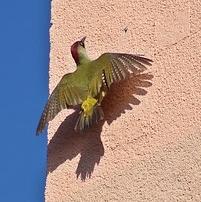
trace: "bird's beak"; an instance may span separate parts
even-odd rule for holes
[[[82,42],[84,43],[86,38],[86,36],[82,38],[81,41]]]

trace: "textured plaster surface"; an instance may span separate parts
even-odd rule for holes
[[[50,31],[51,41],[50,64],[50,80],[49,87],[51,92],[63,74],[73,71],[75,66],[70,54],[70,47],[73,42],[87,35],[86,47],[91,58],[95,58],[104,52],[143,53],[154,60],[154,64],[142,75],[134,77],[114,87],[104,102],[105,120],[84,134],[78,135],[72,131],[75,116],[72,110],[64,110],[49,124],[48,137],[49,141],[48,150],[48,171],[45,194],[46,202],[89,201],[191,201],[201,201],[201,85],[201,4],[199,0],[159,0],[138,0],[134,1],[124,0],[115,0],[111,1],[105,0],[52,0],[52,25]],[[127,27],[127,32],[123,31]]]

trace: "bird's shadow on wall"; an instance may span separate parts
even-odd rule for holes
[[[152,85],[151,80],[153,77],[153,75],[146,73],[142,73],[131,77],[130,78],[112,86],[108,94],[104,99],[102,104],[105,115],[105,119],[96,125],[82,133],[76,133],[74,130],[75,121],[78,116],[78,112],[76,111],[67,117],[60,126],[50,141],[48,145],[48,172],[52,172],[60,165],[67,160],[71,160],[80,154],[80,159],[76,171],[77,179],[80,175],[81,180],[85,180],[86,178],[90,178],[92,174],[96,164],[98,165],[102,156],[104,155],[104,148],[103,144],[101,140],[101,136],[102,127],[105,122],[111,124],[113,120],[116,120],[123,113],[127,110],[131,110],[134,108],[130,105],[139,105],[141,101],[134,96],[136,95],[140,95],[142,96],[147,94],[147,90],[144,90]]]

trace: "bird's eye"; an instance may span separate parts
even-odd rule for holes
[[[83,47],[85,47],[83,42],[81,40],[80,45]]]

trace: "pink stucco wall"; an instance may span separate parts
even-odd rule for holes
[[[114,87],[103,104],[106,116],[104,121],[90,130],[86,134],[78,135],[73,132],[74,113],[66,118],[73,110],[64,110],[49,124],[48,137],[49,141],[48,150],[48,171],[45,194],[47,202],[90,201],[201,201],[201,65],[201,4],[199,0],[149,0],[115,0],[111,1],[105,0],[52,0],[52,26],[50,30],[51,41],[50,64],[50,90],[51,92],[63,74],[74,70],[75,66],[70,54],[70,47],[73,42],[86,35],[87,37],[86,47],[91,58],[95,58],[104,52],[143,53],[154,60],[154,64],[143,75],[135,77]],[[123,30],[127,27],[127,33]]]

